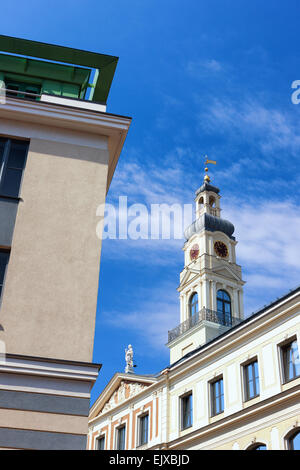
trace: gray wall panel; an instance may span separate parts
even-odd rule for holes
[[[0,197],[0,218],[1,222],[0,227],[0,245],[5,246],[11,246],[12,239],[17,211],[18,207],[18,202],[12,200],[6,199]]]
[[[82,416],[88,416],[89,412],[89,399],[85,398],[67,397],[35,393],[12,391],[0,390],[0,408],[4,408],[22,410],[67,414]]]
[[[90,397],[91,383],[87,381],[72,380],[59,378],[54,378],[38,376],[33,376],[26,375],[26,382],[24,382],[24,376],[15,374],[2,372],[0,375],[0,384],[5,388],[9,389],[12,387],[27,387],[33,390],[29,390],[35,393],[35,389],[42,389],[43,392],[51,394],[59,394],[61,391],[64,395],[79,394],[85,394]],[[38,393],[41,390],[37,390]]]
[[[4,428],[0,428],[0,447],[6,447],[22,449],[45,450],[86,450],[87,435],[83,435],[65,434],[61,433],[45,432]]]

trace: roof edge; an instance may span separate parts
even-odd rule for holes
[[[95,87],[94,95],[92,101],[103,101],[106,103],[117,64],[119,58],[115,56],[107,55],[68,47],[46,43],[25,39],[8,36],[0,35],[0,51],[48,60],[56,62],[61,62],[70,64],[83,66],[100,70],[99,78]]]

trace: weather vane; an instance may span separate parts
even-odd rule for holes
[[[210,182],[210,178],[208,174],[207,175],[208,169],[207,164],[212,164],[216,165],[217,162],[213,160],[208,159],[207,155],[205,155],[205,163],[204,161],[205,167],[205,171],[206,173],[204,177],[204,181],[208,183]]]

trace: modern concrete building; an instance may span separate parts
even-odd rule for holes
[[[95,229],[99,220],[96,216],[97,206],[103,204],[131,122],[130,118],[111,114],[106,111],[106,103],[117,62],[116,57],[9,37],[0,36],[0,80],[2,85],[0,99],[0,338],[3,354],[0,366],[0,448],[37,449],[84,449],[86,445],[90,392],[101,365],[92,363],[101,245]]]
[[[196,193],[196,220],[185,232],[186,241],[184,245],[184,268],[180,276],[180,324],[169,333],[170,365],[154,376],[129,373],[116,373],[90,410],[88,449],[146,449],[179,450],[194,449],[227,450],[300,449],[300,364],[299,359],[300,315],[300,286],[249,317],[244,319],[243,302],[243,284],[241,267],[236,264],[234,226],[220,216],[220,200],[219,189],[211,184],[207,177]]]

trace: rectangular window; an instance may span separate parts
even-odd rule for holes
[[[245,400],[249,400],[260,395],[259,383],[258,361],[254,360],[253,361],[247,364],[243,367],[244,373],[245,396]]]
[[[7,250],[1,250],[0,248],[0,298],[1,300],[1,295],[2,293],[6,269],[8,263],[9,257],[10,252]]]
[[[102,436],[97,439],[97,447],[96,445],[97,450],[104,450],[105,448],[105,436]]]
[[[0,196],[7,196],[17,198],[19,195],[23,171],[25,166],[25,162],[28,149],[28,141],[14,140],[0,137]]]
[[[117,450],[125,450],[125,438],[126,426],[124,425],[117,429]]]
[[[224,411],[224,399],[223,382],[223,378],[218,378],[220,379],[216,380],[210,384],[211,388],[211,410],[212,416],[218,415]]]
[[[5,79],[6,87],[6,96],[12,97],[15,98],[22,98],[33,99],[35,100],[39,98],[38,94],[39,95],[41,90],[41,86],[37,84],[28,83],[12,81]]]
[[[139,445],[143,445],[147,443],[148,442],[148,438],[149,418],[149,414],[147,413],[140,417],[139,418]]]
[[[188,428],[192,426],[193,422],[193,418],[192,399],[192,392],[181,397],[181,429],[183,430]]]
[[[300,372],[299,353],[298,349],[297,340],[295,339],[284,345],[281,348],[282,360],[283,372],[283,377],[285,383],[296,378],[300,376]]]

